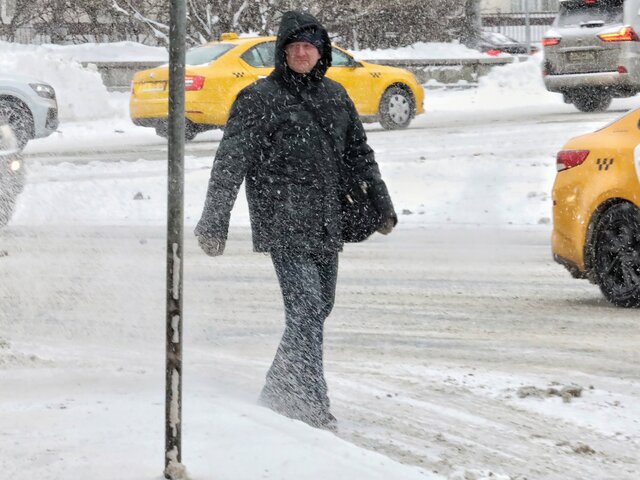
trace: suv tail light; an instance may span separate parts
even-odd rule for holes
[[[543,47],[554,46],[559,44],[561,40],[561,38],[557,37],[547,37],[543,38],[542,43]]]
[[[203,76],[191,75],[187,75],[185,78],[185,91],[195,91],[200,90],[204,87],[205,77]]]
[[[638,36],[634,30],[631,26],[625,26],[615,30],[610,31],[597,35],[600,39],[606,42],[638,41],[640,40]]]
[[[582,164],[586,159],[590,152],[587,150],[563,150],[558,152],[556,160],[558,172],[578,166]]]

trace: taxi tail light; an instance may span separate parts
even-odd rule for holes
[[[196,75],[186,75],[185,78],[185,91],[195,91],[200,90],[203,88],[205,81],[205,77]]]
[[[565,170],[581,165],[586,159],[590,152],[587,150],[563,150],[558,152],[556,160],[557,167],[557,171],[561,171]]]
[[[617,71],[620,74],[624,74],[628,73],[628,71],[626,67],[622,66],[618,66]]]
[[[501,50],[497,49],[491,49],[487,51],[486,50],[486,54],[490,56],[497,56],[501,54],[502,52]]]
[[[631,26],[625,26],[615,30],[611,31],[597,35],[600,39],[606,42],[638,41],[640,40],[638,36],[634,30]]]

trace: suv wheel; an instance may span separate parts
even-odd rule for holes
[[[624,307],[640,307],[640,209],[628,203],[622,203],[613,206],[606,211],[597,226],[594,236],[594,267],[597,282],[604,296],[614,305]]]
[[[383,128],[388,130],[401,129],[407,128],[412,119],[413,101],[412,95],[404,89],[397,87],[390,87],[383,94],[380,101],[379,110],[380,122]]]
[[[578,93],[571,94],[571,100],[577,109],[583,112],[596,112],[605,111],[610,105],[613,97],[605,91],[594,90],[589,90],[587,91],[581,91]]]
[[[15,133],[16,138],[18,142],[18,147],[21,151],[30,139],[34,137],[34,124],[32,115],[28,107],[21,102],[5,98],[0,100],[0,117],[4,117],[12,128]]]
[[[5,226],[11,218],[15,207],[17,198],[24,186],[24,177],[21,171],[18,175],[12,175],[6,176],[3,180],[0,174],[0,227]],[[5,162],[7,161],[6,157],[0,156],[0,162]]]

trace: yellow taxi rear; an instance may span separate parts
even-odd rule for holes
[[[218,42],[212,45],[206,45],[192,49],[187,54],[187,65],[185,69],[185,94],[186,118],[194,124],[204,125],[202,129],[220,127],[226,123],[233,100],[240,90],[256,80],[245,75],[243,67],[236,56],[223,55],[239,46],[239,56],[253,44],[245,41]],[[168,67],[164,65],[153,69],[138,72],[134,75],[130,103],[130,115],[136,124],[153,126],[159,120],[168,117]]]
[[[607,274],[619,270],[620,280],[616,283],[627,282],[627,294],[637,286],[635,294],[626,297],[640,299],[640,251],[635,265],[633,249],[640,244],[640,124],[640,109],[628,114],[599,131],[570,140],[557,155],[558,172],[553,188],[553,220],[552,249],[555,260],[562,264],[577,278],[588,278],[599,285],[608,299],[617,304],[631,307],[634,301],[622,301],[615,296],[622,290],[611,292],[604,289],[611,287]],[[627,229],[630,233],[629,239],[625,237]]]

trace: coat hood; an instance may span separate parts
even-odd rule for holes
[[[300,80],[304,77],[310,77],[309,80],[319,80],[323,78],[327,70],[331,65],[332,56],[331,53],[331,43],[327,31],[317,19],[310,14],[298,11],[288,11],[283,14],[278,31],[276,43],[275,62],[275,69],[274,73],[288,81],[293,81]],[[305,75],[296,73],[289,69],[286,63],[286,55],[284,49],[289,38],[301,31],[307,29],[314,29],[320,32],[323,43],[323,47],[320,52],[321,58],[311,72]]]

